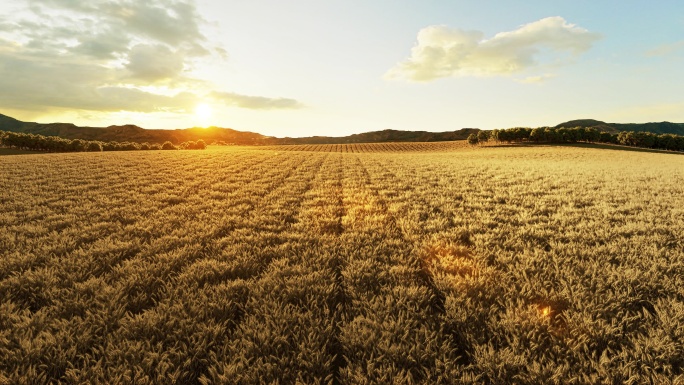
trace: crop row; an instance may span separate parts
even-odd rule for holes
[[[266,150],[289,151],[326,152],[349,153],[379,153],[415,152],[436,151],[446,151],[462,149],[465,145],[465,141],[458,141],[454,142],[399,142],[377,143],[328,144],[289,145],[267,146],[262,148]]]

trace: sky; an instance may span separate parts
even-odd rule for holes
[[[147,128],[177,128],[218,126],[282,137],[321,135],[336,136],[387,129],[435,131],[450,131],[466,128],[486,129],[556,125],[567,120],[589,118],[617,123],[661,121],[684,122],[684,2],[677,0],[642,1],[630,0],[525,0],[450,0],[249,0],[14,0],[0,2],[0,113],[25,121],[66,122],[87,126],[134,124]]]

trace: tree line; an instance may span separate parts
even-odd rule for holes
[[[649,132],[643,132],[625,131],[614,134],[600,131],[595,128],[576,127],[572,128],[561,128],[545,127],[533,128],[516,127],[507,129],[497,129],[490,131],[482,131],[469,135],[468,142],[473,145],[490,141],[511,143],[516,142],[551,143],[572,143],[583,142],[617,144],[643,148],[658,149],[676,151],[684,151],[684,136],[673,134],[657,134]]]
[[[189,141],[176,145],[169,141],[162,143],[144,143],[108,141],[110,142],[84,140],[80,139],[67,139],[54,136],[46,136],[35,134],[20,133],[0,131],[0,146],[32,151],[55,152],[86,152],[119,151],[154,150],[204,149],[207,147],[205,140]]]

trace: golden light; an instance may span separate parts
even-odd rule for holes
[[[203,121],[207,120],[211,117],[212,111],[211,107],[205,103],[201,103],[197,105],[195,109],[195,113],[196,117]]]
[[[539,308],[539,310],[543,318],[544,317],[549,317],[551,313],[551,307],[549,306],[544,306]]]

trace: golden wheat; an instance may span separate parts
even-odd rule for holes
[[[571,147],[469,147],[461,143],[442,143],[208,148],[205,152],[150,152],[49,154],[0,157],[0,384],[82,383],[101,384],[414,383],[439,384],[464,383],[684,383],[684,156]]]

